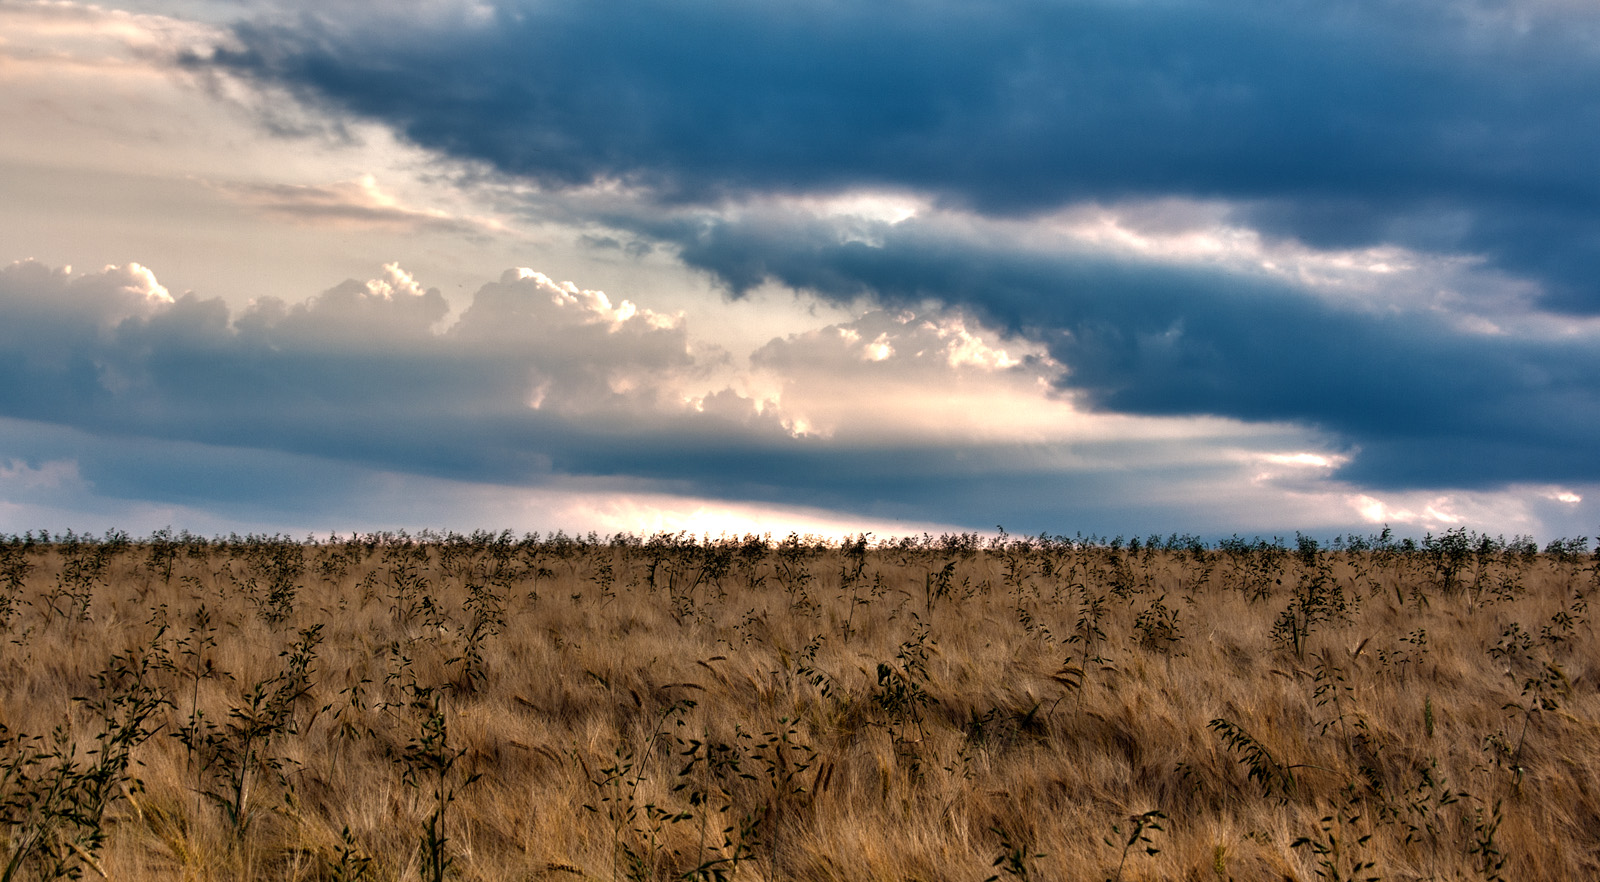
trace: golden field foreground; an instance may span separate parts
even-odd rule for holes
[[[1600,653],[1587,607],[1600,575],[1586,540],[1509,543],[1457,530],[1417,543],[1372,539],[1224,542],[951,536],[887,542],[743,539],[376,535],[306,543],[278,537],[0,537],[0,880],[46,878],[272,880],[1037,880],[1586,879],[1600,877]]]

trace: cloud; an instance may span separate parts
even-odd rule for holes
[[[1463,332],[1416,309],[1401,315],[1319,299],[1267,272],[1250,279],[1193,265],[1130,262],[995,243],[931,217],[883,224],[872,243],[822,235],[758,241],[763,276],[849,301],[865,285],[890,307],[771,340],[741,360],[695,343],[685,319],[520,268],[483,287],[459,313],[396,263],[368,282],[348,281],[297,304],[264,298],[239,311],[189,293],[174,299],[150,270],[136,264],[80,274],[23,262],[0,271],[0,313],[8,317],[0,350],[0,415],[102,434],[281,452],[454,481],[539,485],[573,476],[630,478],[638,491],[806,506],[924,523],[958,511],[972,523],[1043,520],[1072,498],[1094,499],[1102,517],[1167,516],[1224,496],[1279,500],[1235,509],[1245,522],[1293,498],[1316,499],[1353,520],[1364,510],[1349,498],[1471,492],[1489,500],[1477,512],[1559,483],[1581,488],[1596,481],[1585,428],[1592,424],[1596,368],[1592,344]],[[712,225],[691,258],[713,268],[723,242]],[[1559,505],[1549,519],[1579,514]]]
[[[1396,491],[1596,479],[1587,428],[1600,419],[1600,194],[1591,169],[1600,134],[1590,82],[1600,75],[1600,12],[1578,3],[1407,4],[1376,0],[1345,4],[1017,2],[985,6],[893,2],[860,7],[806,2],[777,9],[737,4],[503,2],[424,32],[393,16],[366,30],[342,16],[261,18],[237,26],[215,63],[340,112],[384,122],[422,146],[535,183],[537,204],[604,228],[593,240],[650,244],[711,275],[736,296],[772,282],[843,304],[871,303],[891,312],[941,303],[1031,345],[1060,368],[1049,379],[1082,412],[1300,424],[1338,449],[1338,478]],[[819,398],[801,409],[798,373],[780,398],[791,433],[826,435],[847,424]],[[906,351],[880,330],[852,344],[889,366]],[[889,377],[884,370],[850,362],[851,377]]]
[[[716,275],[734,292],[772,281],[846,303],[867,296],[892,308],[914,308],[929,301],[960,305],[993,328],[1031,338],[1061,367],[1053,381],[1091,410],[1156,416],[1211,415],[1247,421],[1293,421],[1332,433],[1352,451],[1340,475],[1384,487],[1487,487],[1510,481],[1593,480],[1600,468],[1587,453],[1590,426],[1600,415],[1600,327],[1544,319],[1488,279],[1462,275],[1460,261],[1412,259],[1403,252],[1352,255],[1261,242],[1219,243],[1208,229],[1179,226],[1132,247],[1109,248],[1075,218],[1052,230],[940,213],[862,229],[860,220],[844,222],[798,213],[700,213],[694,221],[656,227],[675,238],[683,261]],[[1208,236],[1213,240],[1198,255],[1169,247],[1175,242],[1193,251]]]
[[[1522,526],[1592,521],[1600,307],[1591,270],[1600,242],[1592,174],[1597,13],[1580,3],[1261,5],[1226,0],[832,4],[427,0],[238,6],[199,0],[143,16],[67,2],[0,4],[0,107],[14,123],[0,143],[11,253],[105,268],[82,272],[23,262],[0,271],[0,507],[167,518],[176,523],[328,524],[317,512],[347,510],[373,524],[448,497],[455,512],[557,512],[597,523],[730,524],[764,510],[839,522],[1216,530],[1357,525],[1373,510],[1425,529],[1448,514]]]
[[[76,463],[70,460],[48,460],[35,465],[17,459],[0,464],[0,493],[9,500],[23,494],[54,496],[64,490],[74,490],[82,487],[82,480],[78,473]]]
[[[781,504],[751,504],[667,490],[648,482],[611,478],[561,478],[535,485],[454,480],[276,451],[135,438],[102,438],[62,427],[0,418],[0,448],[25,455],[0,462],[0,534],[45,528],[54,534],[69,529],[95,534],[118,528],[139,535],[174,526],[204,535],[234,532],[283,533],[294,536],[404,529],[633,532],[688,531],[698,534],[786,533],[795,530],[833,537],[865,531],[882,536],[957,529],[951,524],[930,520],[905,521]]]
[[[394,487],[427,487],[462,498],[565,500],[593,521],[655,505],[664,524],[746,523],[760,510],[845,524],[961,523],[1045,527],[1079,516],[1136,527],[1154,517],[1196,530],[1223,485],[1256,502],[1208,526],[1260,526],[1284,492],[1325,492],[1295,476],[1257,474],[1273,453],[1288,451],[1277,465],[1340,456],[1320,435],[1291,425],[1091,412],[1050,385],[1063,369],[1038,343],[999,332],[970,315],[937,307],[867,312],[850,321],[794,331],[739,359],[720,352],[704,363],[684,318],[519,268],[482,287],[459,313],[396,263],[366,282],[348,281],[298,303],[264,299],[238,311],[191,293],[172,298],[148,269],[131,265],[78,274],[25,261],[0,270],[0,309],[7,337],[0,349],[0,421],[11,427],[0,439],[10,489],[39,483],[55,462],[70,462],[80,484],[59,498],[92,512],[94,499],[123,500],[105,511],[126,511],[134,501],[220,523],[218,512],[254,523],[328,523],[327,511],[381,524],[383,509],[356,500],[363,493],[402,494]]]
[[[58,0],[17,0],[0,9],[0,58],[8,76],[59,75],[64,68],[104,68],[124,75],[137,73],[157,59],[171,60],[182,54],[205,54],[227,35],[215,26],[159,15],[146,14]]]
[[[968,327],[970,320],[957,311],[932,309],[921,315],[910,310],[870,311],[856,319],[772,340],[751,354],[750,396],[795,435],[813,435],[848,443],[948,443],[957,438],[969,443],[1064,440],[1083,437],[1088,418],[1049,388],[1061,369],[1037,344],[1019,339],[984,339],[988,329]]]
[[[242,203],[293,222],[338,227],[375,227],[414,233],[438,232],[480,235],[502,229],[502,223],[488,219],[461,218],[439,209],[418,208],[406,205],[380,187],[375,177],[368,173],[357,180],[324,185],[223,183],[214,185],[218,190]]]
[[[854,6],[811,1],[775,7],[733,3],[507,2],[422,29],[389,15],[369,27],[370,4],[349,4],[342,13],[264,18],[234,28],[237,47],[221,50],[217,62],[365,117],[388,122],[419,144],[563,189],[613,181],[668,202],[711,204],[733,196],[900,189],[987,214],[1026,215],[1078,202],[1177,196],[1228,201],[1244,224],[1326,249],[1395,244],[1421,251],[1476,254],[1506,272],[1534,279],[1547,305],[1578,313],[1600,310],[1592,280],[1600,269],[1600,194],[1590,170],[1600,137],[1591,82],[1600,74],[1600,14],[1586,5],[1524,2],[1421,4],[1373,0],[1345,4],[1212,2],[1122,3],[1019,0],[998,5],[894,2]]]
[[[0,395],[0,413],[98,430],[326,453],[335,452],[416,466],[436,449],[434,468],[462,468],[506,455],[497,467],[515,471],[538,463],[516,452],[519,436],[562,425],[563,413],[627,413],[659,403],[676,370],[691,363],[679,322],[625,302],[614,306],[601,293],[558,284],[532,271],[512,271],[482,290],[468,309],[441,331],[449,307],[437,290],[425,289],[394,263],[379,280],[347,282],[297,304],[265,298],[234,314],[221,302],[187,294],[174,300],[137,264],[78,275],[24,261],[0,271],[0,309],[7,317],[0,345],[0,367],[8,381]],[[479,444],[494,439],[505,448],[490,453]],[[444,429],[453,422],[463,436],[453,440]],[[530,406],[536,392],[543,407]]]

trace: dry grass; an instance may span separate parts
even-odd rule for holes
[[[1579,879],[1600,877],[1600,656],[1586,608],[1598,578],[1591,556],[1445,543],[1422,548],[1111,548],[1107,544],[961,537],[874,547],[822,542],[514,541],[507,537],[376,537],[312,544],[254,538],[209,543],[161,536],[135,544],[103,540],[0,545],[0,725],[0,854],[12,879],[102,871],[109,879],[524,880],[638,879],[1041,880]]]

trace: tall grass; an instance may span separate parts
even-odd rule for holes
[[[1579,879],[1600,877],[1600,651],[1588,611],[1600,574],[1586,540],[1502,541],[1459,530],[1409,543],[1382,536],[1285,542],[928,536],[881,542],[815,539],[377,534],[316,542],[257,536],[206,539],[164,531],[148,538],[27,535],[0,539],[0,878],[288,880],[1257,880]]]

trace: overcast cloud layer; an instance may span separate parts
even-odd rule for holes
[[[615,180],[672,201],[710,202],[752,194],[903,188],[986,214],[1030,214],[1078,201],[1180,196],[1230,200],[1241,218],[1263,232],[1332,247],[1383,245],[1483,255],[1493,266],[1539,278],[1543,303],[1582,314],[1600,310],[1600,188],[1591,161],[1600,150],[1600,12],[1589,4],[1550,2],[1131,2],[1024,0],[987,4],[902,0],[865,4],[556,0],[462,6],[452,17],[433,4],[342,4],[339,12],[264,19],[235,29],[243,45],[219,60],[389,123],[419,143],[557,187]]]
[[[1267,532],[1471,528],[1555,536],[1593,531],[1600,488],[1600,186],[1600,10],[1581,2],[925,2],[756,4],[657,2],[137,3],[137,14],[57,2],[0,8],[0,79],[26,124],[0,141],[1,226],[28,250],[1,254],[0,399],[0,528],[43,517],[303,528],[464,525],[627,529],[806,526],[887,531],[1004,525],[1016,532]],[[146,80],[119,108],[95,96],[133,71]],[[424,492],[436,507],[394,505]]]

